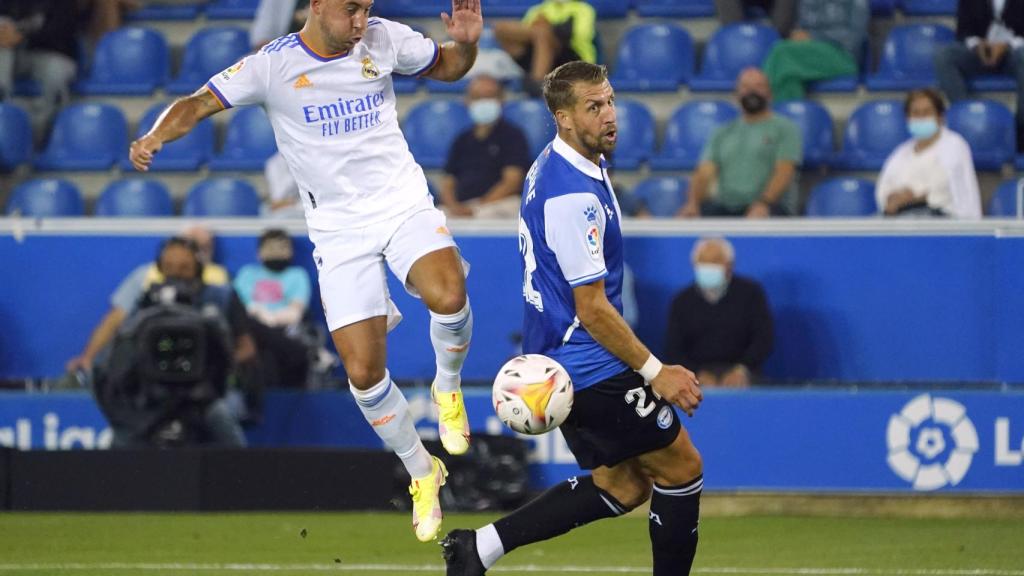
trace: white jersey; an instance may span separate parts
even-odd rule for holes
[[[375,224],[406,211],[429,196],[426,178],[412,156],[399,126],[391,73],[417,75],[426,72],[439,60],[439,45],[405,25],[375,17],[370,19],[364,37],[347,53],[331,56],[319,55],[305,43],[297,32],[277,39],[209,80],[207,86],[225,107],[252,104],[263,104],[272,123],[278,147],[298,185],[309,227],[324,231]]]

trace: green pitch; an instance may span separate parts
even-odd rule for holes
[[[378,575],[443,574],[438,545],[416,543],[405,514],[324,514],[312,513],[206,515],[190,514],[14,514],[0,514],[0,574],[93,576],[166,574],[197,575],[283,574],[373,574]],[[929,520],[845,519],[808,517],[752,517],[744,518],[709,518],[701,522],[701,541],[694,574],[838,576],[1024,576],[1024,522],[1009,520]],[[496,574],[650,574],[646,519],[636,516],[596,523],[562,538],[514,552],[491,571]],[[475,527],[494,517],[483,515],[449,515],[444,528]]]

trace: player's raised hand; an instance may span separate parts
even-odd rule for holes
[[[653,391],[669,402],[678,407],[692,417],[703,398],[699,383],[694,373],[682,366],[676,365],[664,365],[659,373],[650,383]]]
[[[144,172],[148,170],[154,156],[162,147],[162,142],[150,135],[146,135],[131,143],[130,148],[129,158],[134,167],[139,171]]]
[[[457,43],[464,44],[477,44],[481,35],[483,26],[483,21],[480,0],[453,0],[451,17],[446,13],[442,13],[441,17],[446,27],[448,36]]]

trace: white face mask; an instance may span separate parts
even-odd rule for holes
[[[472,101],[468,106],[469,115],[475,124],[480,125],[490,124],[497,121],[501,114],[501,102],[496,99],[482,99]]]

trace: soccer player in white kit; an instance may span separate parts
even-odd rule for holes
[[[301,32],[281,37],[214,77],[192,96],[177,100],[161,114],[151,131],[131,144],[130,157],[137,170],[146,171],[163,144],[187,134],[200,120],[232,106],[258,104],[267,110],[279,148],[299,186],[314,254],[327,322],[349,377],[350,387],[366,419],[389,448],[399,456],[412,478],[413,526],[419,541],[435,539],[442,517],[438,495],[447,473],[441,461],[427,452],[417,434],[405,398],[386,370],[386,334],[401,317],[388,296],[385,263],[413,295],[421,297],[431,313],[430,332],[438,366],[431,392],[438,407],[441,444],[452,455],[468,450],[469,432],[460,386],[460,374],[472,333],[472,316],[465,290],[465,267],[440,211],[434,208],[422,169],[415,163],[399,127],[391,75],[397,73],[451,81],[461,79],[474,63],[483,23],[479,0],[453,0],[452,15],[441,14],[451,41],[440,46],[407,26],[371,16],[372,0],[311,0],[308,20]]]

